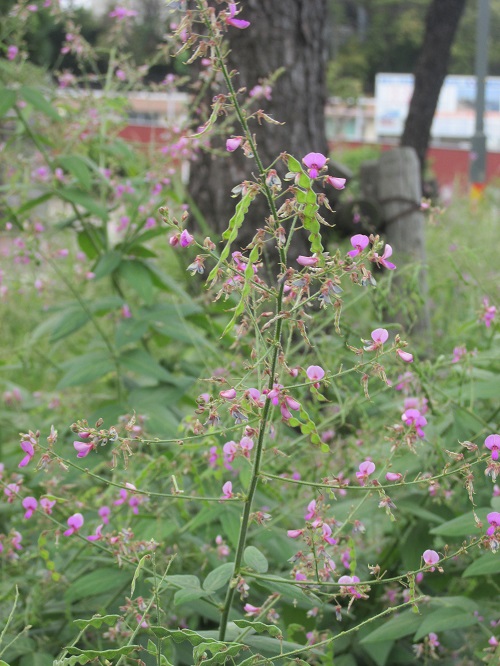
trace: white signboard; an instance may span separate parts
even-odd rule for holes
[[[435,139],[460,140],[470,139],[475,131],[475,111],[476,81],[474,76],[461,76],[451,75],[446,78],[441,91],[430,135]],[[376,75],[375,95],[376,99],[375,118],[376,133],[379,140],[385,137],[398,137],[402,134],[413,90],[413,74],[390,74],[382,73]],[[485,89],[485,114],[484,121],[487,144],[490,149],[500,149],[500,77],[487,77]]]

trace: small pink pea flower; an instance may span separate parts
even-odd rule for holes
[[[500,528],[500,512],[493,511],[495,512],[491,512],[487,515],[487,519],[490,525],[487,531],[487,536],[493,536],[498,528]]]
[[[489,300],[487,297],[483,297],[483,311],[481,319],[484,321],[486,327],[489,328],[491,324],[497,313],[497,309],[495,305],[489,306]]]
[[[302,266],[308,267],[315,266],[319,263],[319,258],[315,256],[311,256],[309,257],[301,255],[299,255],[296,260],[297,262],[298,263]]]
[[[247,603],[244,606],[245,613],[249,616],[254,616],[258,615],[261,611],[261,607],[256,607],[251,604]]]
[[[15,499],[20,490],[20,485],[16,483],[11,483],[6,485],[4,489],[4,493],[7,497],[7,499],[8,503],[12,503]]]
[[[101,525],[98,525],[94,534],[86,537],[88,541],[97,541],[102,539],[103,538],[102,534],[103,524],[99,524]]]
[[[25,519],[30,519],[33,514],[36,510],[38,506],[37,500],[33,497],[30,496],[23,499],[22,504],[23,508],[27,510],[24,516]]]
[[[376,350],[382,346],[387,340],[389,336],[389,334],[387,330],[383,328],[376,328],[371,333],[371,337],[374,342],[370,345],[364,348],[365,351],[372,351]]]
[[[111,513],[111,510],[109,506],[103,505],[105,506],[100,507],[98,511],[98,515],[99,515],[103,522],[103,524],[109,524],[109,517]]]
[[[21,534],[17,531],[14,531],[11,540],[11,544],[14,549],[18,550],[22,550],[21,542],[23,538]]]
[[[492,460],[498,460],[499,456],[500,446],[500,435],[496,434],[493,434],[488,436],[485,440],[484,444],[491,452],[491,456]]]
[[[351,257],[354,257],[362,253],[363,250],[368,246],[369,242],[369,237],[363,234],[357,234],[350,238],[351,246],[355,249],[350,251],[346,254]]]
[[[314,385],[317,389],[319,386],[319,382],[324,378],[325,374],[324,369],[320,366],[314,365],[310,365],[306,370],[306,375],[311,381],[316,382]]]
[[[112,505],[119,506],[125,503],[127,499],[128,495],[128,493],[126,489],[125,488],[121,488],[119,492],[120,497],[119,499],[114,501]]]
[[[318,177],[319,173],[326,164],[328,159],[321,153],[310,152],[301,160],[308,168],[308,173],[310,177],[314,179]]]
[[[388,244],[386,244],[384,250],[382,257],[375,253],[373,259],[372,259],[377,265],[382,266],[389,270],[393,270],[397,267],[391,262],[387,260],[391,257],[393,252],[392,247]]]
[[[458,346],[453,348],[453,354],[452,363],[456,363],[460,361],[467,353],[467,350],[465,345],[461,345],[463,346]]]
[[[337,540],[335,538],[331,537],[332,531],[331,527],[327,524],[323,522],[322,528],[322,532],[323,540],[330,544],[330,545],[334,545],[337,544]]]
[[[116,78],[121,81],[125,81],[127,78],[127,76],[124,70],[120,68],[118,68],[117,70],[116,68],[115,74]]]
[[[223,495],[221,499],[230,499],[234,496],[232,490],[232,483],[229,481],[225,483],[224,484],[222,488]]]
[[[237,393],[235,389],[231,388],[232,389],[224,390],[219,393],[220,397],[226,400],[232,400],[236,397]]]
[[[64,536],[70,536],[78,531],[82,527],[84,523],[84,519],[81,513],[76,513],[68,518],[67,522],[69,529],[64,532]]]
[[[21,449],[27,454],[21,461],[17,467],[24,467],[29,464],[29,463],[34,456],[34,449],[33,445],[29,440],[25,440],[20,442]]]
[[[325,180],[334,188],[338,190],[341,190],[345,188],[346,180],[345,178],[341,178],[337,177],[327,176]]]
[[[355,475],[362,486],[367,481],[369,476],[374,472],[376,468],[374,462],[366,460],[359,465],[359,471]]]
[[[41,498],[40,503],[42,509],[47,515],[51,515],[53,507],[56,505],[56,500],[51,500],[47,498],[43,497],[45,498]]]
[[[401,473],[391,472],[387,472],[386,475],[386,479],[391,482],[399,482],[402,478],[403,475]]]
[[[302,529],[295,529],[291,530],[288,530],[287,532],[287,536],[290,538],[295,539],[299,537],[303,534],[304,530]]]
[[[412,354],[408,352],[406,352],[400,349],[399,348],[396,352],[399,357],[405,362],[410,363],[412,363],[414,359]]]
[[[229,13],[225,19],[226,24],[230,25],[233,27],[240,29],[244,29],[250,26],[250,22],[246,20],[242,19],[238,19],[234,18],[238,12],[236,3],[229,3],[228,6]]]
[[[180,238],[179,242],[180,246],[184,248],[189,246],[193,244],[194,242],[194,238],[187,230],[183,230],[180,236]]]
[[[401,419],[402,419],[406,426],[410,427],[414,424],[418,437],[424,438],[425,434],[423,429],[427,424],[427,420],[421,413],[418,409],[407,409],[402,415]]]
[[[16,57],[18,55],[19,51],[18,47],[15,45],[10,45],[7,50],[7,57],[9,61],[13,61]]]
[[[433,647],[438,647],[440,644],[437,634],[433,632],[428,633],[429,645]]]
[[[241,144],[243,140],[243,136],[239,136],[235,137],[227,138],[226,143],[226,150],[229,152],[234,152]]]
[[[74,447],[77,452],[77,457],[82,458],[86,457],[95,447],[93,442],[86,442],[74,441],[73,444]]]
[[[434,571],[435,569],[434,565],[438,563],[440,559],[439,555],[436,551],[428,549],[429,550],[424,551],[423,555],[423,559],[426,565],[431,567],[430,571]]]
[[[317,505],[316,500],[313,500],[308,504],[306,512],[304,516],[304,520],[312,520],[316,518],[317,516]]]
[[[127,18],[131,18],[137,16],[137,11],[129,9],[125,7],[120,7],[118,6],[108,14],[109,17],[119,19],[117,20],[122,20]]]

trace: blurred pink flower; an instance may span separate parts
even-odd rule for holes
[[[493,434],[488,436],[485,440],[484,444],[491,452],[491,458],[494,460],[498,460],[499,456],[500,446],[500,435],[496,434]]]
[[[327,164],[327,159],[324,155],[320,153],[310,152],[301,160],[308,168],[308,173],[310,177],[314,179],[318,177],[320,171]]]
[[[236,3],[229,3],[228,6],[229,14],[225,17],[226,24],[230,25],[239,29],[244,29],[250,26],[250,22],[246,20],[233,18],[238,12]]]
[[[347,255],[351,257],[354,257],[358,255],[368,246],[369,242],[369,237],[363,234],[357,234],[350,238],[351,244],[355,249],[348,252]]]
[[[84,519],[81,513],[76,513],[68,518],[67,522],[69,529],[64,532],[64,536],[69,536],[75,533],[82,527],[84,523]]]

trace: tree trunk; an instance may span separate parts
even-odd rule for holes
[[[228,36],[230,48],[229,67],[239,72],[233,80],[236,88],[245,87],[248,91],[281,67],[286,69],[273,86],[272,100],[262,99],[254,102],[252,108],[260,109],[285,125],[251,122],[263,164],[268,167],[284,150],[299,159],[311,151],[327,154],[324,113],[326,97],[325,80],[327,9],[327,0],[245,0],[239,17],[251,21],[250,28],[243,30],[229,28]],[[201,152],[197,160],[192,164],[189,185],[191,196],[211,229],[217,232],[223,231],[234,211],[235,201],[230,195],[232,188],[255,172],[255,164],[238,149],[234,154],[221,156],[209,152]],[[239,240],[241,245],[246,245],[252,238],[256,229],[264,226],[264,220],[269,214],[265,201],[260,197],[252,204]],[[220,149],[225,153],[225,136],[213,140],[211,147]],[[233,134],[240,135],[241,129],[235,125]],[[297,247],[295,254],[300,253],[304,248]],[[210,98],[218,91],[211,89]]]
[[[426,17],[424,39],[415,69],[414,89],[404,130],[401,139],[401,145],[412,147],[416,150],[423,173],[432,123],[444,79],[447,73],[451,49],[456,31],[465,6],[466,0],[431,0]]]

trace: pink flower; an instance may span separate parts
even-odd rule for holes
[[[251,604],[247,603],[243,606],[245,611],[248,616],[254,616],[258,615],[261,611],[261,607],[256,607]]]
[[[102,534],[103,524],[99,524],[101,525],[98,525],[94,534],[86,537],[88,541],[95,541],[103,539]]]
[[[327,158],[322,154],[313,152],[309,152],[301,161],[308,167],[308,173],[311,178],[317,178],[321,169],[325,166],[327,162]]]
[[[40,503],[42,509],[47,515],[51,515],[52,514],[52,510],[56,503],[56,501],[43,497],[45,498],[41,498]]]
[[[311,520],[315,518],[317,514],[316,511],[316,500],[312,500],[307,506],[307,510],[304,516],[304,520]]]
[[[115,74],[116,78],[121,81],[125,81],[127,78],[127,76],[124,70],[123,70],[119,68],[117,70],[116,68]]]
[[[392,247],[388,244],[385,245],[383,256],[382,254],[381,258],[376,252],[372,260],[378,265],[383,266],[389,270],[393,270],[397,267],[391,262],[387,259],[392,256],[392,251],[393,253]]]
[[[489,300],[486,296],[483,299],[483,313],[481,318],[484,322],[486,327],[489,328],[491,325],[491,323],[496,315],[497,310],[494,305],[490,306],[489,304]]]
[[[125,503],[127,499],[128,495],[128,493],[126,489],[125,488],[121,488],[119,492],[120,497],[119,499],[114,501],[112,505],[119,506]]]
[[[73,444],[74,447],[77,452],[77,457],[82,458],[86,457],[90,452],[90,451],[94,449],[94,442],[86,442],[74,441]]]
[[[123,20],[123,19],[137,16],[137,11],[129,9],[125,7],[120,7],[118,6],[107,15],[112,18],[116,18],[119,20]]]
[[[396,352],[397,354],[404,362],[411,363],[413,362],[413,355],[400,349],[399,348]]]
[[[338,190],[341,190],[345,188],[346,180],[345,178],[341,178],[337,177],[327,176],[326,181],[333,187]]]
[[[21,449],[27,454],[21,461],[17,467],[25,467],[31,460],[34,456],[34,449],[33,445],[30,441],[26,440],[20,442]]]
[[[424,438],[425,434],[422,428],[427,425],[427,420],[421,413],[418,409],[412,409],[408,409],[403,413],[401,418],[406,426],[410,427],[414,424],[418,437]]]
[[[355,234],[350,240],[351,244],[355,249],[348,252],[347,255],[353,257],[358,255],[368,246],[369,242],[369,237],[365,235],[361,234]]]
[[[300,265],[305,266],[316,266],[319,262],[319,258],[315,256],[307,257],[308,256],[299,255],[296,260]]]
[[[325,375],[325,371],[321,366],[311,365],[306,370],[306,374],[308,378],[312,381],[318,382],[322,380]],[[320,384],[315,384],[316,387]]]
[[[296,529],[292,530],[288,530],[287,532],[287,536],[290,538],[294,539],[299,537],[303,534],[304,530],[300,529]]]
[[[251,438],[247,436],[243,436],[239,444],[245,456],[248,457],[249,453],[253,448],[254,447],[254,443],[252,439]]]
[[[387,472],[386,475],[386,479],[389,481],[393,482],[397,482],[401,480],[403,475],[400,473],[391,472]]]
[[[24,516],[25,519],[30,519],[33,514],[36,510],[38,506],[37,500],[33,497],[30,496],[23,499],[22,504],[23,508],[27,510]]]
[[[9,61],[11,61],[15,59],[19,52],[19,51],[18,47],[14,45],[10,45],[7,50],[7,57]]]
[[[20,485],[16,483],[11,483],[6,485],[4,489],[4,493],[7,497],[7,502],[12,503],[16,497],[17,493],[19,493],[20,489]]]
[[[22,549],[21,542],[23,537],[22,536],[18,531],[14,531],[13,534],[11,541],[12,547],[17,550],[21,550]]]
[[[225,19],[226,24],[230,25],[239,29],[244,29],[250,26],[250,22],[242,19],[235,19],[234,17],[238,12],[236,3],[228,3],[229,16],[228,14]]]
[[[496,434],[493,434],[488,436],[485,440],[484,444],[491,452],[491,458],[494,460],[498,460],[499,456],[500,446],[500,435]]]
[[[452,363],[456,363],[460,361],[467,353],[467,350],[465,345],[461,345],[463,346],[458,346],[453,348],[453,354]]]
[[[179,242],[182,248],[183,247],[187,247],[194,243],[194,238],[187,230],[183,230],[180,236],[180,240]]]
[[[323,522],[322,528],[322,532],[323,540],[330,544],[330,545],[334,545],[338,542],[335,538],[331,537],[332,531],[331,527],[327,524]]]
[[[437,552],[433,550],[428,550],[424,551],[423,556],[422,556],[424,561],[427,566],[431,566],[431,571],[434,571],[435,567],[433,565],[437,564],[439,562],[440,558]]]
[[[226,400],[232,400],[236,397],[237,393],[235,389],[231,388],[232,389],[225,390],[220,392],[220,397]]]
[[[437,634],[433,632],[428,633],[429,644],[433,647],[438,647],[440,644]]]
[[[369,476],[374,472],[376,468],[374,462],[366,460],[359,465],[359,471],[355,473],[358,480],[362,486],[367,481]]]
[[[496,529],[500,527],[500,512],[493,511],[487,514],[487,519],[490,525],[487,531],[488,536],[492,536],[496,533]]]
[[[364,347],[364,351],[373,351],[377,349],[383,345],[387,340],[389,336],[388,331],[383,328],[377,328],[371,332],[371,337],[373,341],[371,345]]]
[[[104,524],[104,525],[108,525],[109,523],[109,516],[111,512],[111,509],[107,506],[101,506],[98,512],[99,516]]]
[[[225,483],[224,484],[222,488],[223,495],[221,499],[231,499],[233,496],[232,487],[232,483],[229,481]]]
[[[229,152],[234,152],[241,144],[243,140],[243,139],[243,136],[233,137],[227,139],[226,142],[226,150]]]
[[[84,519],[81,513],[76,513],[68,518],[67,522],[69,529],[64,532],[64,536],[69,536],[77,532],[84,524]]]

